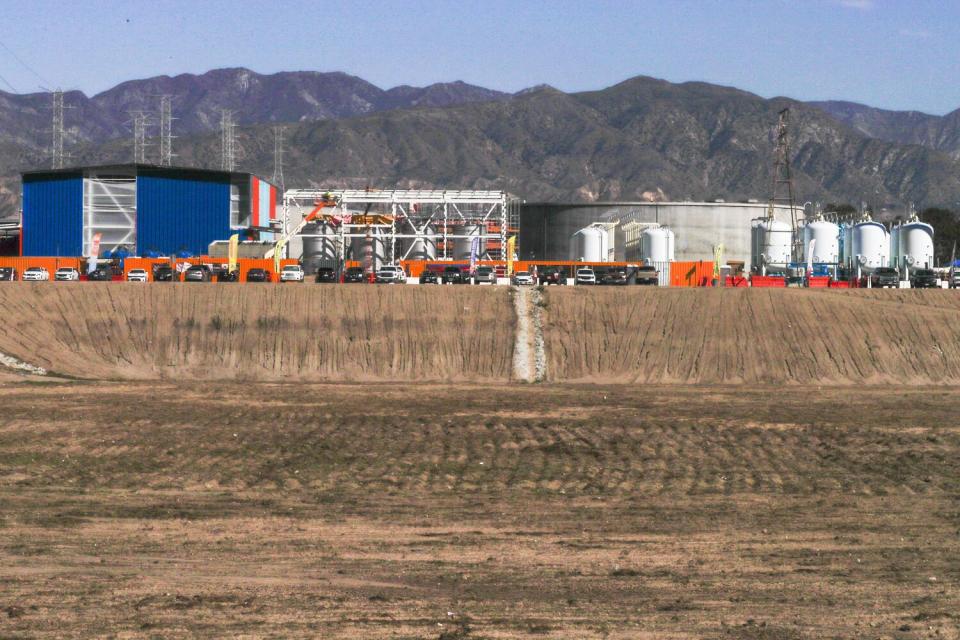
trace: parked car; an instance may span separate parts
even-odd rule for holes
[[[217,270],[215,273],[217,282],[221,283],[238,282],[239,280],[239,270],[237,269],[231,271],[225,268]]]
[[[440,276],[436,271],[430,270],[426,270],[421,273],[419,280],[419,284],[439,284],[440,280]]]
[[[628,278],[626,269],[622,268],[611,268],[606,271],[603,276],[602,281],[603,285],[624,285],[628,284]]]
[[[127,282],[140,282],[144,283],[148,282],[149,278],[146,270],[141,268],[137,268],[135,269],[131,269],[127,274]]]
[[[246,282],[255,282],[259,283],[271,281],[270,275],[267,270],[260,268],[253,268],[247,271]]]
[[[911,288],[939,288],[939,280],[935,272],[930,269],[915,269],[910,274],[910,284]]]
[[[481,284],[485,283],[495,285],[497,281],[496,271],[495,271],[494,267],[488,266],[480,266],[475,270],[473,280],[475,284]]]
[[[79,271],[77,269],[70,267],[66,267],[62,268],[58,268],[54,275],[54,281],[79,281],[80,277]]]
[[[542,285],[565,285],[567,279],[565,270],[559,267],[553,266],[549,266],[538,269],[538,282]]]
[[[18,273],[16,269],[12,267],[0,267],[0,281],[14,281],[18,280]]]
[[[365,273],[362,267],[349,267],[344,274],[344,283],[362,283],[366,281]]]
[[[88,273],[87,277],[88,281],[111,281],[113,276],[112,269],[108,266],[102,266],[104,267],[99,267]]]
[[[303,282],[305,274],[302,268],[299,264],[294,265],[286,265],[281,270],[279,278],[280,282]]]
[[[533,285],[534,281],[533,276],[527,271],[518,271],[513,274],[512,280],[512,284],[518,286]]]
[[[375,277],[376,283],[406,283],[406,275],[401,266],[385,265],[378,270]]]
[[[949,277],[950,287],[954,289],[960,288],[960,269],[952,269]]]
[[[442,284],[464,284],[469,282],[469,275],[466,269],[454,266],[449,266],[444,269],[442,276]]]
[[[636,269],[635,276],[635,282],[637,285],[658,286],[659,282],[659,274],[655,266],[641,266]]]
[[[596,277],[593,269],[587,268],[581,268],[576,271],[575,282],[576,285],[596,285]]]
[[[900,279],[897,269],[889,267],[881,267],[874,270],[870,276],[870,286],[873,288],[898,288]]]
[[[153,280],[159,282],[170,282],[179,279],[175,277],[175,271],[169,266],[163,265],[155,268]]]
[[[30,267],[24,271],[22,280],[27,281],[49,281],[50,277],[49,273],[46,268],[40,267]]]
[[[211,269],[205,265],[195,265],[188,268],[184,273],[184,282],[207,282],[211,281],[212,275]]]
[[[338,277],[335,269],[330,267],[322,267],[317,270],[315,278],[315,282],[320,283],[338,283]]]

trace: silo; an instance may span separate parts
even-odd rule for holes
[[[600,229],[595,227],[586,227],[574,233],[570,240],[570,248],[569,255],[571,261],[596,262],[603,262],[606,258],[606,243],[607,233]]]
[[[431,226],[426,226],[423,231],[422,236],[417,238],[403,238],[398,240],[398,258],[405,256],[406,260],[435,260],[437,257],[437,237],[436,230]],[[407,248],[411,248],[408,254]]]
[[[305,272],[309,274],[315,273],[318,267],[324,267],[335,266],[339,260],[338,237],[335,227],[325,223],[310,223],[302,230],[302,244],[303,248],[302,263]]]
[[[471,257],[473,237],[479,237],[485,234],[485,226],[481,224],[466,224],[453,227],[453,235],[466,237],[455,238],[453,244],[453,260],[469,260]],[[480,256],[486,251],[482,240],[480,241]]]
[[[651,227],[644,230],[641,235],[641,250],[640,257],[642,261],[649,263],[660,263],[673,261],[675,253],[674,251],[675,239],[674,234],[670,229],[663,227]]]
[[[880,223],[868,219],[860,222],[852,227],[852,245],[851,252],[853,269],[858,269],[861,274],[871,274],[875,268],[886,266],[889,260],[889,236],[884,226]]]
[[[756,249],[756,260],[753,267],[763,273],[772,272],[785,272],[788,264],[791,260],[793,235],[791,224],[771,219],[758,220],[753,228],[753,243]]]
[[[837,224],[821,219],[817,219],[805,225],[803,229],[803,241],[804,261],[808,263],[823,264],[837,264],[840,259],[840,230]],[[810,242],[815,240],[812,257],[810,253]]]
[[[899,243],[898,259],[901,267],[905,267],[909,269],[920,268],[934,268],[934,245],[933,240],[934,228],[929,224],[914,220],[899,227],[898,239]]]

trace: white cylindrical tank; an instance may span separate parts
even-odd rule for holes
[[[310,223],[301,231],[303,248],[302,263],[305,272],[309,274],[315,273],[319,266],[332,266],[339,260],[338,237],[336,229],[332,225],[325,223]]]
[[[766,271],[785,271],[791,259],[792,249],[792,227],[788,223],[770,219],[760,220],[755,229],[757,249],[757,260],[755,264],[756,269]]]
[[[651,227],[643,230],[641,237],[640,259],[645,262],[653,262],[658,263],[674,261],[674,251],[675,239],[673,231],[664,227]]]
[[[837,224],[823,220],[815,220],[805,225],[803,229],[803,240],[804,262],[811,262],[809,251],[811,241],[815,241],[812,258],[812,263],[825,263],[834,264],[839,262],[840,236],[839,228]]]
[[[571,237],[569,254],[571,261],[602,262],[606,260],[607,250],[607,232],[595,227],[586,227],[574,233]]]
[[[356,237],[351,239],[350,248],[351,249],[349,258],[360,262],[362,267],[366,270],[369,269],[376,271],[386,263],[387,245],[383,237],[370,236],[368,237]]]
[[[913,221],[898,227],[898,256],[899,266],[910,268],[934,268],[934,247],[933,238],[934,230],[931,225],[918,221]]]
[[[453,244],[453,258],[456,260],[469,260],[471,257],[473,238],[481,236],[485,233],[485,226],[480,224],[465,224],[453,227],[453,234],[456,235],[468,236],[463,238],[455,238]],[[484,243],[481,239],[479,252],[482,256],[485,250]]]
[[[869,274],[876,268],[886,266],[889,261],[889,237],[885,227],[881,223],[868,220],[857,223],[852,229],[852,245],[851,252],[853,260],[852,267],[864,274]]]
[[[422,237],[418,238],[405,238],[398,240],[397,253],[397,259],[405,255],[407,260],[435,260],[437,257],[437,235],[435,230],[431,225],[424,228]]]

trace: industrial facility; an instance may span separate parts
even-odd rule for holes
[[[20,243],[22,256],[89,256],[94,239],[99,235],[99,256],[121,249],[135,256],[205,255],[211,243],[239,232],[249,239],[272,240],[276,230],[279,192],[274,184],[248,173],[219,171],[134,164],[126,164],[25,172],[22,176],[22,221]]]

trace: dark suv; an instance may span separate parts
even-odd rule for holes
[[[266,269],[258,268],[251,268],[246,275],[246,282],[270,282],[270,277],[269,273]]]
[[[442,283],[447,284],[447,283],[458,284],[469,283],[469,274],[466,270],[459,267],[449,266],[444,269],[442,276]]]
[[[870,286],[873,288],[887,288],[885,287],[895,288],[899,288],[899,276],[898,272],[895,268],[887,267],[881,267],[874,270],[870,277]]]
[[[367,279],[362,267],[350,267],[345,271],[344,278],[344,283],[364,283]]]
[[[171,282],[176,280],[174,270],[169,266],[164,265],[164,266],[155,267],[153,279],[157,282]]]
[[[611,268],[604,273],[602,279],[602,283],[606,285],[626,285],[628,282],[627,270],[623,268]]]
[[[567,280],[566,273],[559,267],[549,266],[538,269],[538,283],[541,285],[565,285]]]
[[[317,270],[315,278],[315,283],[336,283],[338,279],[335,269],[328,267],[322,267]]]
[[[439,275],[436,271],[427,269],[422,272],[419,279],[419,284],[439,284]]]
[[[915,269],[910,274],[910,284],[911,288],[939,288],[939,280],[935,272],[930,269]]]

